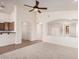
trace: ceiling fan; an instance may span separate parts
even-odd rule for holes
[[[47,10],[47,8],[45,7],[39,7],[39,4],[40,2],[36,0],[36,2],[35,6],[30,6],[25,4],[23,5],[29,7],[34,8],[28,11],[31,12],[35,10],[39,13],[41,13],[40,9],[43,10]]]

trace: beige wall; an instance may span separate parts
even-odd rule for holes
[[[9,21],[11,20],[8,14],[0,12],[0,22],[4,22]]]
[[[16,14],[17,12],[16,19],[16,27],[17,35],[17,39],[20,40],[21,43],[22,39],[27,40],[36,40],[34,39],[35,37],[35,25],[36,27],[35,22],[35,17],[36,19],[35,14],[36,13],[31,12],[33,13],[29,13],[27,9],[27,8],[24,7],[19,5],[18,3],[17,7],[17,11]]]

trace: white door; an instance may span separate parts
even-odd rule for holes
[[[42,33],[43,29],[43,25],[41,24],[37,24],[37,35],[36,33],[37,37],[37,40],[42,40],[43,32]]]
[[[30,31],[29,28],[30,28],[28,24],[27,23],[23,23],[22,28],[22,39],[25,40],[29,40],[29,34],[30,36],[29,31]]]

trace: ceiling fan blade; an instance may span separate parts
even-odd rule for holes
[[[33,6],[30,6],[25,4],[23,5],[29,7],[33,8]]]
[[[46,9],[48,8],[43,7],[45,8],[41,7],[37,8],[40,9],[48,10]]]
[[[40,12],[42,11],[38,10],[39,13],[42,13]]]
[[[28,11],[31,12],[35,9],[34,8],[31,10]]]
[[[36,0],[36,6],[40,5],[39,4],[39,1]]]

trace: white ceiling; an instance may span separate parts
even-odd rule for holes
[[[11,13],[13,9],[14,4],[15,6],[15,1],[13,0],[0,0],[0,2],[3,2],[5,6],[5,8],[0,10],[0,12],[7,13]]]
[[[38,0],[40,1],[40,5],[38,6],[44,7],[48,7],[48,10],[46,11],[54,11],[67,10],[77,10],[77,2],[76,2],[73,0]],[[5,8],[1,10],[0,11],[1,12],[7,13],[11,13],[13,9],[13,6],[18,3],[20,3],[23,7],[23,4],[32,5],[34,5],[35,1],[36,0],[0,0],[2,2],[4,2]],[[25,6],[24,8],[26,8]]]

